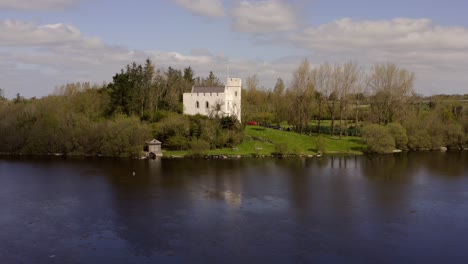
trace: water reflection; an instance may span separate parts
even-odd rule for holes
[[[466,258],[464,246],[468,241],[468,173],[467,152],[455,153],[404,153],[393,155],[367,157],[363,156],[323,157],[317,159],[164,160],[70,159],[0,160],[0,225],[8,232],[2,232],[3,245],[0,249],[0,258],[8,263],[28,262],[48,263],[52,254],[57,263],[107,262],[110,258],[113,263],[196,262],[260,262],[283,263],[287,262],[328,263],[448,262],[461,264]],[[22,249],[34,242],[27,252]]]

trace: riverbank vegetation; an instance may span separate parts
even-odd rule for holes
[[[374,65],[370,70],[365,71],[355,63],[335,64],[323,64],[313,68],[306,59],[296,69],[289,84],[278,78],[275,86],[270,89],[259,85],[258,77],[254,75],[245,79],[242,94],[242,125],[232,118],[214,115],[210,118],[203,116],[183,116],[182,94],[190,90],[193,85],[206,86],[223,85],[211,71],[208,77],[197,77],[191,67],[183,69],[159,69],[148,59],[143,65],[135,63],[128,65],[114,76],[111,84],[93,85],[86,83],[70,83],[56,88],[54,94],[41,98],[24,98],[19,94],[13,99],[4,98],[0,89],[0,152],[12,154],[42,154],[95,155],[119,157],[139,157],[145,141],[153,137],[163,142],[163,148],[170,154],[174,153],[201,156],[208,154],[247,155],[283,155],[296,154],[311,155],[319,153],[387,153],[396,150],[425,150],[445,148],[458,149],[468,148],[468,95],[435,95],[427,97],[416,94],[413,89],[415,75],[409,71],[391,63]],[[254,121],[257,126],[246,126],[248,121]]]

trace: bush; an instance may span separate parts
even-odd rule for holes
[[[416,129],[408,132],[408,147],[413,150],[423,149],[427,149],[431,148],[432,145],[430,136],[425,129]]]
[[[220,124],[222,129],[226,129],[229,130],[233,129],[237,129],[238,122],[236,117],[234,116],[226,116],[221,118],[220,119]]]
[[[367,151],[369,153],[391,153],[395,148],[395,140],[392,136],[387,128],[383,126],[375,124],[365,125],[362,131],[363,137],[365,140],[368,148]]]
[[[190,122],[189,117],[173,113],[170,114],[159,122],[154,125],[153,131],[154,137],[163,142],[163,144],[168,142],[172,137],[177,136],[184,137],[188,138],[190,134]]]
[[[323,138],[322,136],[318,136],[316,139],[316,147],[318,152],[321,153],[325,153],[326,149],[326,143]]]
[[[178,134],[176,135],[171,137],[167,139],[166,144],[165,142],[165,147],[171,150],[185,150],[188,148],[189,144],[189,142],[187,138],[182,135]]]
[[[190,155],[196,157],[202,157],[208,154],[208,152],[210,148],[210,143],[204,140],[199,139],[195,139],[190,142]]]
[[[271,154],[276,155],[288,155],[292,152],[291,151],[289,147],[286,143],[277,143],[279,144],[275,144],[275,151]]]
[[[459,149],[463,148],[464,143],[466,135],[463,131],[463,127],[459,124],[450,124],[448,125],[447,125],[445,130],[444,133],[444,140],[448,148]]]
[[[224,132],[227,133],[227,140],[224,145],[223,147],[233,147],[242,143],[244,136],[244,132],[242,131],[237,131],[232,130]]]
[[[387,128],[394,139],[396,148],[402,150],[407,150],[408,138],[406,130],[401,124],[397,123],[388,123]]]
[[[117,116],[112,120],[106,121],[104,128],[104,138],[102,138],[102,144],[99,151],[103,156],[122,157],[137,157],[143,149],[143,144],[150,136],[149,129],[147,125],[139,121],[138,118],[133,117]]]

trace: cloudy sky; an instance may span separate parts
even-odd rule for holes
[[[53,92],[55,86],[69,82],[88,81],[95,83],[109,82],[116,72],[132,61],[142,62],[149,57],[160,68],[171,66],[179,69],[191,65],[197,75],[205,76],[212,69],[222,80],[226,77],[228,67],[230,77],[246,77],[256,73],[264,87],[271,88],[279,76],[289,81],[293,71],[304,58],[308,58],[314,66],[323,62],[338,63],[352,60],[366,67],[378,62],[394,62],[416,73],[416,91],[421,94],[452,93],[468,93],[468,0],[352,0],[178,0],[0,0],[0,86],[10,98],[19,93],[27,97],[44,96]]]

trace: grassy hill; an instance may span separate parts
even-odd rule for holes
[[[340,153],[343,154],[362,154],[365,147],[363,140],[359,137],[344,137],[340,140],[338,136],[321,135],[319,138],[316,134],[311,136],[296,133],[257,126],[246,126],[244,142],[235,148],[227,148],[215,150],[210,150],[208,154],[215,155],[239,155],[243,156],[262,155],[270,155],[274,153],[308,155],[312,155],[317,154],[320,150],[326,154]],[[188,154],[188,151],[165,151],[164,155],[168,156],[172,155],[181,156]]]

